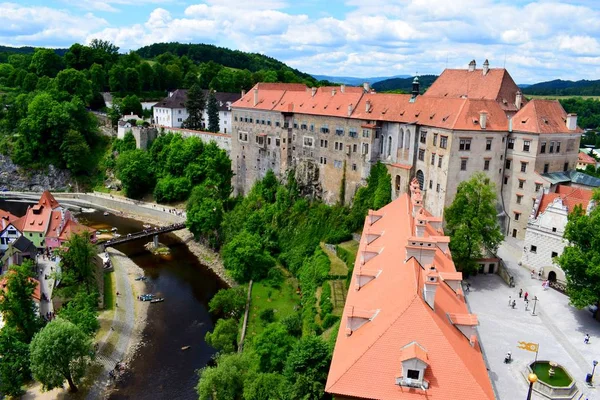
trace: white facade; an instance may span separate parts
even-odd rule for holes
[[[231,121],[232,117],[232,113],[230,109],[231,105],[232,104],[228,104],[229,111],[219,111],[219,133],[227,134],[231,134],[232,125]],[[206,129],[208,128],[208,114],[205,108],[203,115],[203,123]]]
[[[0,252],[4,252],[8,249],[8,245],[13,242],[21,236],[21,232],[12,224],[8,224],[0,233]]]
[[[184,121],[188,118],[188,114],[186,108],[177,108],[155,107],[153,111],[154,121],[155,124],[167,127],[176,128],[181,128]]]

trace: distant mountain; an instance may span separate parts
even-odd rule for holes
[[[531,84],[518,84],[517,86],[522,89],[524,89],[531,86]]]
[[[538,83],[525,87],[521,86],[525,94],[538,95],[575,95],[600,96],[600,80],[584,80],[574,81],[557,79],[550,81]]]
[[[375,83],[371,86],[378,92],[395,91],[401,90],[405,92],[410,93],[412,89],[412,84],[414,77],[407,77],[405,78],[394,78],[381,81]],[[437,79],[438,75],[424,75],[419,76],[420,88],[422,94],[430,85]]]
[[[4,46],[0,45],[0,53],[23,54],[33,54],[35,50],[35,47],[27,46],[20,47],[16,47]],[[57,49],[53,49],[55,53],[61,56],[62,56],[69,50],[67,49],[55,48]]]
[[[377,82],[394,78],[406,78],[410,75],[399,75],[388,77],[370,77],[364,78],[350,77],[338,76],[316,75],[312,75],[315,79],[320,80],[326,80],[332,82],[354,86],[359,86],[366,82],[373,84]]]

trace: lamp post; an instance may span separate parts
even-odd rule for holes
[[[530,382],[529,387],[527,398],[527,400],[531,400],[532,390],[534,383],[537,382],[538,378],[536,374],[534,373],[530,373],[528,376],[528,381]]]
[[[593,368],[590,381],[590,384],[592,384],[595,371],[596,366],[598,365],[598,361],[597,360],[593,360]]]
[[[536,305],[538,300],[537,296],[534,296],[534,300],[533,298],[534,304],[532,313],[532,317],[533,316],[537,315],[535,313]]]

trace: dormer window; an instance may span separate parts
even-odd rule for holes
[[[429,382],[424,378],[425,372],[429,365],[427,351],[420,345],[414,341],[401,348],[401,357],[400,357],[402,372],[399,376],[396,376],[396,384],[400,386],[415,388],[426,390],[429,388]]]

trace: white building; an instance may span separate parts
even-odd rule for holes
[[[564,272],[553,260],[556,256],[560,256],[568,242],[563,237],[568,220],[568,214],[574,210],[575,206],[579,205],[588,212],[593,208],[592,190],[562,185],[557,185],[555,192],[542,194],[528,221],[525,237],[522,259],[522,264],[538,272],[542,270],[542,277],[553,282],[567,283]]]
[[[168,97],[160,101],[154,107],[153,115],[155,124],[166,127],[175,128],[181,128],[183,123],[188,117],[188,113],[185,107],[187,100],[187,90],[183,89],[178,89],[173,92],[170,92]],[[241,94],[233,93],[215,92],[215,96],[219,106],[219,132],[226,134],[231,133],[231,104],[241,98]],[[208,118],[207,109],[205,108],[203,116],[203,125],[206,129],[208,125]],[[209,90],[204,90],[204,98],[208,101]]]
[[[20,227],[23,221],[10,213],[0,209],[0,253],[4,253],[8,249],[8,245],[13,242],[21,236],[22,227]]]

